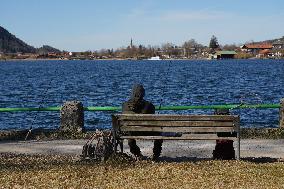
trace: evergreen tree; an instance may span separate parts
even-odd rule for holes
[[[214,49],[218,48],[219,46],[217,37],[213,35],[211,38],[209,45],[209,48]]]

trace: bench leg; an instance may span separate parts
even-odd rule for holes
[[[116,132],[113,128],[112,130],[113,142],[113,146],[114,154],[118,153],[117,152],[117,141]]]
[[[114,153],[117,153],[117,141],[115,137],[113,140]]]
[[[238,131],[237,136],[237,158],[235,159],[240,160],[240,135]]]
[[[120,140],[119,142],[121,153],[123,153],[123,140]]]

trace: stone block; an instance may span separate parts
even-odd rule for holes
[[[80,132],[84,131],[84,110],[83,105],[81,102],[77,101],[68,101],[66,102],[65,102],[61,109],[60,114],[60,130],[63,131],[76,132]]]

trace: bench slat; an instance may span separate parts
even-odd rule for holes
[[[124,132],[131,131],[146,131],[163,132],[233,132],[235,131],[233,127],[157,127],[133,126],[122,126],[121,125],[120,130]]]
[[[183,115],[161,114],[116,114],[112,116],[114,140],[115,151],[117,151],[117,140],[126,139],[131,139],[154,140],[160,139],[163,140],[237,140],[237,160],[240,156],[240,144],[239,129],[240,117],[237,115]],[[151,135],[151,132],[161,132],[162,136],[146,136],[145,135],[144,131],[150,131],[147,135]],[[234,132],[234,135],[217,135],[217,133],[222,133],[224,132]],[[135,136],[128,136],[126,131],[134,131]],[[156,133],[152,133],[152,135],[158,134]],[[137,136],[138,133],[141,136]]]
[[[121,126],[122,125],[126,125],[130,126],[134,125],[138,126],[144,126],[159,127],[163,126],[164,127],[170,127],[174,126],[179,127],[177,126],[184,127],[182,126],[191,127],[210,126],[213,127],[232,127],[234,123],[233,121],[228,121],[224,122],[220,121],[168,121],[170,120],[164,121],[147,121],[141,120],[135,121],[137,120],[133,120],[129,121],[120,121]]]
[[[132,139],[149,140],[155,140],[159,139],[166,140],[237,140],[237,138],[235,137],[218,137],[217,134],[185,134],[180,137],[162,136],[122,136],[119,138],[124,139]]]
[[[119,114],[114,115],[120,119],[118,120],[141,120],[145,121],[150,120],[160,120],[164,121],[169,120],[175,121],[173,120],[184,121],[208,121],[219,121],[217,120],[223,121],[239,119],[239,116],[231,115],[182,115],[162,114]]]

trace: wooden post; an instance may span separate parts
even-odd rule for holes
[[[60,122],[61,120],[60,126],[60,130],[64,131],[73,132],[82,132],[84,129],[84,110],[83,105],[81,102],[77,101],[69,101],[65,102],[61,109],[60,114]]]
[[[279,124],[280,128],[284,128],[284,97],[283,100],[282,98],[280,102],[281,106],[279,112]]]

